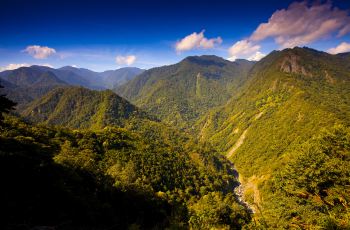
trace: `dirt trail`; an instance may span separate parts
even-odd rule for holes
[[[226,156],[228,158],[230,158],[235,152],[243,143],[246,137],[246,132],[247,134],[248,129],[244,130],[244,131],[235,144],[229,151]]]

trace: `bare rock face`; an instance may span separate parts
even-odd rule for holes
[[[290,54],[283,59],[280,68],[280,70],[286,73],[292,73],[301,74],[307,76],[312,76],[311,73],[307,72],[305,68],[300,63],[300,59],[297,55],[291,54]]]
[[[335,84],[336,81],[334,77],[329,74],[327,70],[323,71],[325,72],[325,77],[327,82],[331,84]]]

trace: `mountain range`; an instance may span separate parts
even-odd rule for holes
[[[10,98],[19,103],[16,113],[29,124],[24,124],[9,116],[5,122],[16,131],[6,128],[2,138],[8,140],[12,138],[23,144],[34,143],[42,148],[49,146],[53,149],[58,148],[51,158],[57,163],[69,167],[82,168],[102,180],[98,173],[113,177],[114,187],[124,192],[138,191],[160,199],[170,205],[170,209],[159,208],[166,217],[155,216],[168,221],[151,223],[161,228],[167,226],[197,229],[223,228],[272,229],[349,229],[350,174],[350,53],[334,55],[308,48],[295,48],[272,52],[258,62],[239,60],[233,62],[211,55],[188,57],[176,64],[144,70],[136,69],[123,69],[98,73],[89,70],[66,67],[59,69],[35,66],[0,73],[1,82]],[[38,123],[44,126],[43,134],[37,135]],[[16,134],[21,128],[27,131],[25,138]],[[42,137],[51,134],[49,144]],[[56,126],[54,131],[50,130],[51,125]]]
[[[115,70],[111,70],[102,72],[96,72],[86,69],[67,66],[57,69],[44,66],[34,66],[28,67],[22,67],[17,69],[0,72],[0,78],[1,84],[5,86],[6,90],[5,93],[20,105],[28,103],[50,91],[53,88],[71,85],[72,86],[81,86],[86,88],[98,90],[111,89],[131,79],[144,71],[140,69],[132,67],[127,67]]]
[[[243,60],[238,60],[234,62],[228,61],[216,56],[194,56],[186,58],[177,64],[173,65],[150,69],[144,72],[125,84],[116,88],[115,92],[129,100],[136,105],[148,112],[157,116],[162,120],[170,124],[180,128],[191,128],[197,119],[216,106],[223,105],[233,94],[238,87],[244,82],[247,75],[254,62]]]

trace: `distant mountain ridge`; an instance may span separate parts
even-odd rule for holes
[[[37,66],[35,65],[30,67],[22,67],[17,69],[0,72],[0,85],[2,80],[5,87],[4,91],[9,97],[11,99],[18,102],[19,106],[25,105],[37,98],[38,98],[56,87],[69,86],[80,86],[91,89],[101,90],[111,88],[128,81],[144,70],[128,67],[99,73],[90,70],[68,66],[57,69],[44,66]]]
[[[191,128],[195,121],[199,117],[204,114],[210,109],[216,106],[224,104],[231,96],[233,92],[244,80],[254,63],[247,61],[230,62],[214,55],[205,55],[188,57],[176,64],[172,65],[154,68],[144,72],[125,84],[117,87],[115,91],[135,104],[170,124],[182,128]]]

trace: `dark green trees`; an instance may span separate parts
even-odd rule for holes
[[[2,112],[3,113],[8,113],[15,108],[13,107],[16,106],[16,103],[6,98],[5,95],[1,94],[0,95],[0,123],[2,122],[3,118]],[[0,84],[0,91],[1,89],[2,88],[3,88],[2,84],[1,86]]]

